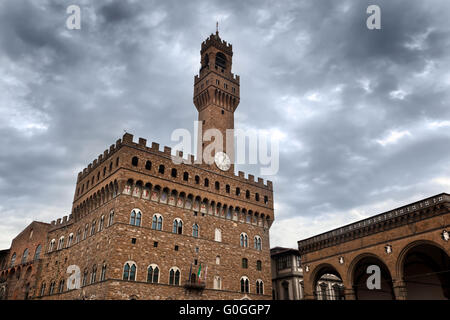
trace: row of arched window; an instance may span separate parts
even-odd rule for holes
[[[123,270],[123,274],[122,279],[128,281],[136,281],[137,269],[136,263],[132,261],[129,261],[125,263]],[[147,269],[147,283],[160,283],[160,268],[155,264],[150,264]],[[180,285],[180,275],[181,275],[180,271],[177,267],[173,267],[169,269],[169,274],[168,285]]]
[[[83,233],[80,227],[77,231],[74,239],[74,233],[70,233],[68,237],[67,242],[65,240],[65,236],[61,236],[58,241],[57,245],[55,248],[56,243],[56,239],[52,239],[49,244],[47,252],[51,252],[55,250],[59,250],[70,247],[75,244],[79,243],[82,239],[83,240],[87,239],[87,237],[92,236],[97,232],[101,232],[105,226],[105,215],[102,215],[99,220],[98,227],[97,226],[97,221],[94,219],[91,224],[87,223],[84,228]],[[107,223],[108,227],[112,225],[114,221],[114,211],[112,210],[109,215]]]
[[[251,293],[250,290],[250,283],[248,277],[244,276],[240,278],[240,289],[241,293]],[[262,280],[258,279],[255,284],[255,293],[259,295],[263,295],[264,293],[264,285]]]
[[[135,208],[131,211],[130,218],[130,224],[134,226],[141,226],[142,218],[142,213],[140,209]],[[159,213],[153,214],[151,229],[161,231],[163,226],[163,217]],[[183,234],[183,221],[179,218],[174,218],[172,226],[172,233],[177,234]],[[245,233],[240,233],[240,246],[245,248],[249,248],[248,241],[248,235]],[[261,251],[262,249],[262,241],[260,236],[256,235],[254,238],[254,249]],[[192,227],[192,236],[198,238],[200,229],[199,225],[196,222]],[[215,230],[215,241],[222,242],[222,237],[221,230],[217,228]]]
[[[241,233],[240,236],[240,245],[241,247],[248,248],[249,246],[248,235],[245,233]],[[262,240],[260,236],[258,235],[257,234],[254,238],[254,249],[261,251],[262,249]]]
[[[123,274],[122,279],[128,281],[136,281],[137,273],[137,268],[136,263],[132,261],[129,261],[124,264],[123,270]],[[147,268],[147,275],[146,275],[148,283],[160,283],[160,269],[158,265],[154,264],[150,264]],[[168,284],[177,286],[180,285],[181,273],[180,269],[177,267],[171,267],[169,270]],[[248,277],[244,276],[240,280],[242,293],[250,293],[249,281]],[[255,294],[264,294],[264,286],[262,280],[258,279],[255,286]],[[222,282],[219,276],[214,277],[213,285],[214,289],[222,289]]]
[[[85,267],[82,277],[80,285],[83,287],[87,285],[96,283],[98,281],[102,281],[106,280],[106,275],[107,267],[106,263],[103,262],[100,275],[97,280],[97,265],[95,264],[91,267],[91,271],[89,274],[89,269]],[[57,282],[53,280],[50,283],[50,285],[47,292],[47,287],[45,282],[41,283],[40,292],[39,291],[40,296],[48,295],[52,295],[58,293],[62,293],[67,291],[66,284],[64,278],[58,282],[58,287],[56,287]]]
[[[28,262],[29,250],[30,249],[26,248],[23,253],[22,255],[21,262],[19,263],[24,264]],[[38,260],[40,257],[41,249],[42,251],[42,247],[39,243],[37,247],[36,247],[34,255],[33,260]],[[10,267],[14,267],[16,263],[17,256],[16,252],[14,252],[10,260]]]
[[[178,177],[178,171],[175,167],[170,170],[170,175],[173,179]],[[132,166],[137,167],[139,166],[139,159],[136,155],[135,157],[133,157],[131,162]],[[182,177],[183,181],[189,182],[190,177],[188,172],[184,170]],[[150,160],[146,160],[144,168],[148,171],[152,169],[152,163]],[[165,174],[165,165],[160,164],[157,170],[159,174]],[[209,189],[210,183],[208,178],[203,178],[203,186]],[[216,181],[214,184],[214,190],[221,191],[220,181]],[[229,184],[225,184],[225,192],[230,195],[231,192],[231,188]],[[200,186],[200,178],[197,174],[194,177],[194,183]],[[238,186],[235,189],[235,196],[241,196],[241,190]],[[260,202],[260,194],[255,192],[254,197],[255,201]],[[245,198],[249,199],[251,198],[250,194],[250,190],[247,189],[245,193]],[[263,198],[263,202],[267,205],[269,202],[268,196],[266,194]]]

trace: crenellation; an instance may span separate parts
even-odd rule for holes
[[[147,140],[143,138],[140,137],[139,140],[138,145],[142,147],[146,147]]]
[[[127,143],[132,144],[133,142],[133,136],[134,138],[133,134],[131,134],[127,132],[123,135],[122,141],[124,144]]]
[[[159,151],[159,145],[160,147],[159,143],[153,142],[152,141],[152,145],[151,147],[152,151],[157,151],[155,152]]]
[[[171,147],[165,146],[164,147],[164,154],[171,155],[171,149],[172,151]]]

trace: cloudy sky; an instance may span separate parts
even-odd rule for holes
[[[11,239],[32,220],[49,221],[70,213],[77,173],[123,135],[124,130],[162,145],[175,145],[169,138],[175,128],[192,128],[197,113],[192,103],[193,79],[200,66],[200,43],[215,30],[215,21],[219,21],[221,37],[234,45],[233,72],[241,76],[241,103],[236,112],[235,127],[262,130],[280,139],[280,171],[274,176],[266,177],[274,182],[276,220],[271,229],[271,245],[296,247],[296,241],[422,198],[450,190],[450,24],[450,0],[375,0],[211,1],[124,1],[2,0],[0,8],[0,249],[9,247]],[[72,4],[81,6],[81,30],[68,30],[65,25],[67,7]],[[366,9],[372,3],[381,7],[381,30],[368,30]],[[258,166],[244,168],[259,177]]]

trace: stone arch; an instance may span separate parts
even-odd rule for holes
[[[435,300],[450,299],[450,278],[449,274],[450,266],[450,259],[448,249],[433,241],[429,240],[420,240],[409,243],[401,250],[396,263],[396,268],[398,279],[402,281],[404,285],[405,298],[409,300],[424,299],[431,299]]]
[[[372,253],[362,253],[354,258],[351,262],[347,270],[347,278],[354,291],[355,299],[360,300],[394,300],[395,296],[393,288],[392,272],[389,268],[387,263],[380,257]],[[381,288],[369,290],[366,284],[367,278],[371,275],[366,272],[369,265],[375,265],[379,267],[381,272],[381,277],[380,282]]]
[[[319,282],[329,282],[326,280],[322,280],[324,275],[332,275],[339,279],[344,284],[344,280],[340,273],[338,272],[338,268],[329,263],[322,263],[314,268],[311,273],[310,277],[309,286],[309,290],[313,295],[314,299],[319,299],[319,295],[317,292],[316,287],[318,286]]]

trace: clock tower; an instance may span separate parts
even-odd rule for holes
[[[202,164],[211,169],[227,172],[234,174],[234,139],[232,135],[227,138],[227,129],[234,129],[234,113],[240,101],[240,95],[239,91],[240,77],[231,73],[233,51],[232,50],[232,45],[220,39],[218,29],[215,34],[211,34],[201,45],[201,67],[198,75],[195,76],[194,83],[194,91],[193,102],[198,111],[198,119],[202,132],[198,134],[197,151],[197,159],[202,158]],[[208,151],[208,145],[214,142],[215,138],[202,140],[208,129],[217,129],[221,133],[222,139],[222,150],[215,150],[211,152],[214,162],[209,164],[205,163],[204,155],[204,151]]]

